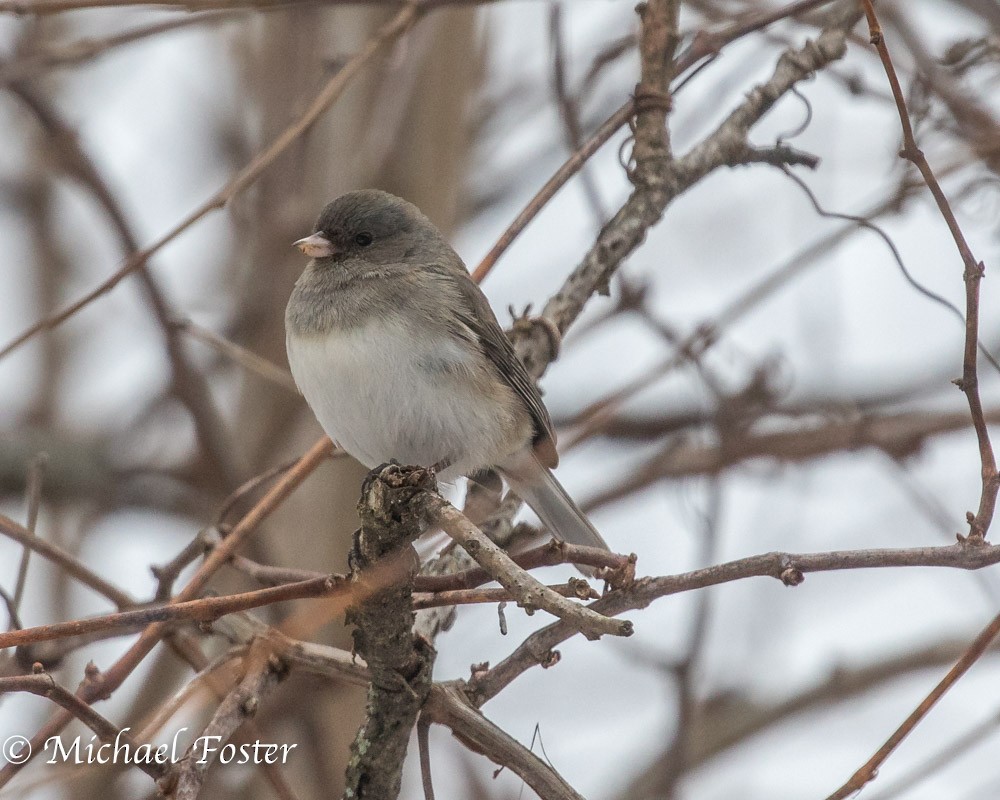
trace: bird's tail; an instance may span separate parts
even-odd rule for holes
[[[552,535],[561,540],[571,544],[610,549],[600,534],[574,502],[550,470],[539,461],[532,451],[525,450],[499,468],[513,490],[533,509]]]

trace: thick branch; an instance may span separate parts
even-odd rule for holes
[[[407,547],[410,551],[410,568],[402,580],[387,587],[380,586],[348,610],[347,621],[354,624],[354,649],[365,658],[371,676],[365,720],[352,745],[344,797],[389,800],[398,796],[404,758],[412,729],[431,686],[431,674],[435,652],[429,643],[413,634],[412,582],[419,563],[409,544],[425,530],[421,519],[409,509],[413,496],[435,490],[433,477],[425,470],[406,470],[392,464],[372,472],[365,482],[358,508],[362,523],[350,555],[351,571],[359,581],[382,558]]]
[[[666,120],[670,105],[669,85],[672,59],[677,40],[677,16],[679,3],[668,0],[658,0],[637,6],[642,24],[640,43],[641,59],[641,77],[635,93],[637,111],[635,121],[635,142],[632,154],[635,166],[628,174],[635,188],[625,204],[601,231],[593,247],[556,295],[546,304],[543,315],[564,332],[580,313],[585,303],[595,291],[606,292],[612,274],[629,254],[641,244],[649,228],[657,223],[675,193],[671,192],[667,180],[670,151]]]
[[[860,16],[856,9],[847,9],[832,27],[799,49],[784,52],[771,78],[751,91],[746,98],[715,131],[683,157],[672,160],[665,125],[670,99],[668,92],[669,72],[653,54],[656,46],[673,51],[677,32],[666,24],[674,11],[671,4],[655,3],[643,12],[642,54],[642,79],[636,91],[637,113],[633,159],[636,165],[628,174],[636,188],[620,210],[601,231],[593,247],[545,307],[542,315],[562,333],[574,322],[593,293],[606,290],[612,275],[642,243],[648,230],[659,221],[670,202],[715,169],[744,163],[748,150],[748,135],[755,124],[796,84],[844,55],[847,33]],[[518,352],[533,373],[539,376],[554,356],[544,325],[518,330]]]

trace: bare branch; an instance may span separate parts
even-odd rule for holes
[[[72,554],[36,535],[13,520],[0,513],[0,533],[58,565],[69,575],[108,599],[120,608],[131,608],[137,602],[129,595],[97,574]]]
[[[937,702],[968,670],[985,652],[995,637],[1000,634],[1000,616],[998,614],[970,645],[967,650],[947,674],[879,749],[845,784],[829,796],[826,800],[844,800],[857,792],[875,777],[879,768],[904,739],[922,720]]]
[[[287,667],[265,641],[253,645],[244,660],[245,675],[240,682],[225,698],[216,710],[210,722],[177,764],[171,774],[160,782],[160,787],[166,795],[181,800],[196,800],[200,793],[206,772],[215,760],[215,756],[197,748],[199,741],[205,749],[210,738],[217,737],[220,743],[226,743],[246,721],[255,715],[263,702],[287,673]],[[218,753],[221,748],[213,748],[212,753]]]
[[[945,567],[969,570],[980,569],[1000,562],[1000,546],[966,542],[944,547],[854,550],[810,554],[766,553],[672,576],[637,579],[630,588],[612,592],[591,604],[590,608],[603,614],[613,615],[645,607],[657,599],[674,594],[752,577],[772,577],[789,586],[800,585],[806,573],[839,570],[902,567]],[[571,626],[561,620],[532,634],[508,657],[487,671],[476,674],[470,684],[470,697],[478,707],[493,697],[525,670],[548,661],[555,646],[577,632]]]
[[[138,743],[127,732],[120,729],[93,709],[90,705],[71,692],[59,685],[46,673],[37,673],[31,675],[7,677],[0,678],[0,695],[11,692],[28,692],[52,700],[74,718],[78,719],[97,734],[100,741],[105,744],[115,744],[120,742],[134,752]],[[166,771],[165,765],[152,761],[136,759],[131,762],[155,780],[163,776]]]
[[[962,377],[955,382],[966,395],[980,450],[982,488],[977,513],[968,513],[969,535],[971,539],[984,539],[992,521],[1000,488],[1000,476],[983,412],[978,380],[980,285],[985,273],[985,264],[975,259],[947,198],[926,158],[916,142],[904,95],[871,0],[862,0],[868,22],[871,43],[876,47],[888,79],[897,108],[903,133],[903,146],[900,155],[914,164],[920,172],[932,195],[951,233],[964,264],[963,276],[966,289],[966,328]]]
[[[181,592],[175,597],[175,602],[182,602],[196,598],[214,574],[264,519],[270,515],[333,450],[332,442],[326,436],[315,444],[248,513],[223,541],[209,556]],[[106,672],[97,673],[80,687],[77,694],[84,702],[91,702],[97,698],[105,698],[115,691],[145,658],[166,632],[165,623],[154,623],[145,629],[139,638]],[[59,733],[72,719],[72,714],[59,714],[50,719],[31,740],[31,751],[33,756],[39,752],[47,739]],[[0,786],[6,785],[31,759],[20,764],[7,763],[0,771]],[[0,515],[0,529],[5,531],[8,521]]]
[[[437,495],[425,494],[421,499],[420,514],[429,522],[439,526],[456,541],[517,600],[518,604],[529,609],[540,608],[566,621],[590,639],[595,639],[604,634],[628,636],[634,631],[631,622],[610,619],[572,602],[550,590],[527,572],[517,567],[510,557],[449,503]]]
[[[26,521],[25,530],[34,536],[41,500],[41,486],[45,468],[48,460],[47,454],[40,453],[34,457],[29,465],[26,480]],[[16,614],[23,598],[30,558],[31,549],[25,545],[20,561],[12,601],[12,614]]]
[[[481,753],[498,765],[509,768],[526,782],[539,796],[548,800],[584,800],[581,796],[553,769],[527,748],[487,719],[470,703],[457,684],[435,684],[425,704],[424,713],[434,721],[451,729],[455,736],[474,752]]]
[[[424,470],[405,471],[394,465],[373,471],[365,481],[359,508],[362,523],[349,559],[356,580],[364,582],[365,573],[390,554],[400,554],[409,567],[399,581],[371,592],[350,607],[346,620],[355,625],[354,648],[366,659],[371,676],[365,720],[352,745],[346,776],[345,799],[365,797],[392,799],[399,793],[403,763],[411,731],[431,687],[431,673],[436,652],[428,642],[413,634],[412,579],[420,565],[410,544],[424,529],[422,519],[410,510],[413,495],[435,489],[433,477]]]
[[[774,430],[767,432],[731,431],[717,444],[705,445],[692,441],[669,441],[663,448],[618,482],[605,487],[582,505],[587,510],[592,510],[620,500],[663,479],[717,472],[753,459],[772,459],[794,463],[837,452],[873,447],[898,460],[914,455],[934,436],[969,429],[969,415],[957,412],[925,412],[913,411],[894,414],[864,414],[848,419],[805,424],[789,430]],[[648,435],[657,430],[656,420],[648,420],[634,425],[608,418],[602,424],[610,435],[644,432]],[[991,409],[985,416],[990,424],[1000,424],[1000,409]]]
[[[157,252],[213,211],[223,208],[228,201],[255,182],[274,161],[314,125],[317,120],[338,100],[352,80],[377,53],[406,33],[418,21],[424,6],[411,2],[403,3],[396,15],[373,35],[365,44],[323,87],[300,117],[291,124],[245,167],[209,199],[149,246],[136,252],[121,268],[98,286],[58,313],[31,326],[0,349],[0,359],[12,352],[41,331],[53,329],[84,307],[110,291],[129,275],[141,267]],[[7,11],[23,11],[27,9],[11,7]],[[0,13],[5,7],[0,2]]]

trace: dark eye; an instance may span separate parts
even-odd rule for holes
[[[363,247],[367,247],[372,243],[373,239],[372,235],[367,232],[361,232],[356,235],[354,240],[359,246]]]

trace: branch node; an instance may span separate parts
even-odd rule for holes
[[[479,676],[486,674],[489,670],[490,662],[487,661],[470,664],[470,682],[476,681]]]
[[[672,110],[672,97],[668,92],[657,90],[651,87],[641,84],[637,84],[633,92],[634,107],[636,113],[652,110],[658,110],[668,113]]]
[[[251,695],[243,700],[240,706],[240,710],[243,715],[247,717],[252,717],[256,715],[259,705],[259,701],[257,697]]]
[[[793,565],[788,565],[780,574],[780,579],[784,585],[791,587],[800,585],[804,580],[804,575],[802,571]]]
[[[984,261],[980,261],[972,267],[971,266],[965,270],[964,278],[966,281],[975,280],[980,280],[984,278],[986,270]]]
[[[551,649],[546,652],[541,658],[539,662],[540,666],[544,669],[548,669],[558,664],[561,659],[561,654],[559,650]]]
[[[596,592],[587,580],[581,578],[571,577],[568,581],[568,586],[570,591],[576,599],[587,600],[599,599],[600,595]]]
[[[605,581],[610,588],[615,590],[626,589],[632,586],[635,581],[637,557],[636,553],[631,553],[625,562],[621,565],[617,567],[607,567],[601,570],[597,573],[597,577]]]

